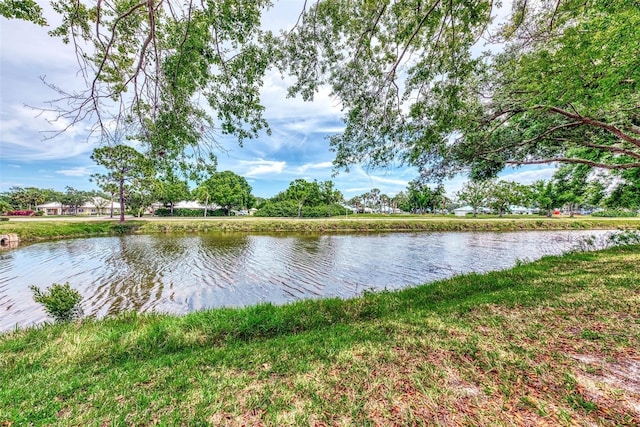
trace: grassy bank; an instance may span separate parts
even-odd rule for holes
[[[238,310],[224,309],[194,313],[183,317],[127,314],[117,318],[17,331],[0,336],[0,425],[50,424],[59,425],[321,425],[638,425],[640,421],[640,246],[552,257],[501,272],[466,275],[405,291],[368,294],[358,299],[307,301],[279,307],[264,305]]]
[[[355,216],[350,218],[306,219],[268,218],[220,218],[196,219],[174,218],[130,220],[121,225],[113,221],[89,221],[79,218],[74,220],[36,219],[17,221],[0,222],[0,233],[17,233],[23,241],[33,241],[58,238],[121,234],[126,233],[208,232],[213,231],[236,232],[311,232],[316,233],[349,232],[424,231],[502,231],[535,230],[592,229],[640,229],[640,218],[593,218],[589,217],[571,218],[520,217],[504,218],[483,218],[479,219],[432,216],[395,216],[379,217]]]
[[[141,223],[132,221],[122,224],[112,221],[88,221],[80,219],[76,220],[34,219],[27,220],[17,220],[4,222],[0,222],[0,234],[17,234],[22,242],[29,242],[67,238],[114,235],[134,233],[140,228]]]

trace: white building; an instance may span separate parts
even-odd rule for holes
[[[463,217],[470,213],[474,213],[474,209],[470,206],[469,205],[461,207],[460,207],[453,210],[455,216],[459,217]]]
[[[43,212],[43,215],[52,215],[56,216],[67,215],[103,215],[111,212],[112,205],[112,201],[100,197],[91,198],[80,206],[73,207],[57,202],[51,202],[39,205],[36,206],[36,210]],[[113,210],[115,214],[120,212],[120,207],[118,203],[113,203]]]

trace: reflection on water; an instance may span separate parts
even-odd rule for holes
[[[293,235],[274,236],[214,233],[208,234],[131,236],[69,240],[37,244],[0,253],[0,330],[42,322],[47,318],[40,306],[33,301],[29,285],[46,287],[54,283],[69,283],[83,294],[83,313],[99,317],[128,310],[182,313],[211,307],[252,305],[261,302],[284,303],[305,298],[356,296],[364,290],[395,289],[427,282],[464,272],[496,270],[512,266],[516,260],[532,260],[548,254],[558,254],[570,249],[588,236],[604,236],[608,231],[556,231],[551,232],[479,233],[405,233],[307,236]]]

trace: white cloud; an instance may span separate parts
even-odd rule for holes
[[[60,174],[66,176],[77,177],[90,176],[93,172],[91,167],[86,167],[78,166],[80,167],[75,167],[67,169],[64,169],[56,171],[57,174]]]
[[[327,169],[331,168],[334,164],[330,161],[325,161],[327,162],[313,163],[307,163],[302,165],[297,168],[298,173],[304,173],[308,170]]]
[[[388,177],[372,175],[371,174],[370,178],[373,183],[380,184],[386,184],[397,185],[405,187],[408,185],[408,181],[403,179],[388,178]]]
[[[321,117],[310,117],[289,122],[281,126],[282,129],[305,134],[311,133],[332,134],[344,131],[344,125],[335,123],[336,118],[331,116],[323,116]]]
[[[371,188],[369,187],[355,187],[353,188],[347,188],[343,190],[344,195],[345,194],[353,194],[358,195],[362,194],[371,190]]]
[[[274,174],[281,174],[286,166],[286,161],[272,161],[259,159],[254,161],[250,161],[242,160],[238,162],[240,168],[244,169],[244,172],[239,174],[249,177],[254,177],[259,175]]]
[[[0,121],[2,149],[4,159],[21,160],[43,160],[66,159],[88,153],[93,149],[93,145],[87,142],[82,135],[84,132],[80,126],[74,126],[52,139],[46,139],[55,133],[64,129],[68,123],[64,121],[55,121],[54,113],[46,112],[37,117],[37,112],[27,106],[13,105],[2,113],[2,117]],[[54,119],[52,126],[46,123]],[[52,133],[43,133],[43,129],[46,129]]]
[[[47,2],[41,2],[46,17],[50,25],[47,29],[28,22],[16,19],[2,19],[2,25],[0,25],[0,53],[2,60],[23,66],[27,65],[33,70],[35,75],[46,74],[41,70],[68,69],[76,64],[75,53],[71,44],[65,45],[59,37],[52,37],[48,35],[48,30],[58,25],[60,20],[59,16],[51,8]]]
[[[311,120],[308,125],[314,125],[313,120],[335,121],[339,120],[342,115],[340,102],[330,95],[331,89],[327,87],[323,87],[315,94],[313,102],[306,102],[299,97],[291,98],[287,98],[287,88],[295,82],[292,78],[282,78],[276,71],[268,72],[263,81],[264,83],[261,93],[261,98],[266,108],[265,115],[269,121],[282,120],[289,122],[294,123],[301,119],[304,121]],[[298,131],[309,129],[309,127],[293,128]],[[343,130],[340,127],[338,131]]]

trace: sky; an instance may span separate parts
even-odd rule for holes
[[[62,191],[68,186],[82,190],[98,189],[89,176],[102,171],[89,157],[97,145],[87,141],[81,129],[73,129],[51,138],[52,134],[65,126],[53,114],[41,111],[57,94],[42,82],[41,77],[65,89],[79,88],[83,81],[77,74],[77,64],[71,47],[47,35],[47,29],[30,23],[0,17],[0,193],[14,186],[46,188]],[[286,98],[287,82],[278,75],[270,74],[265,79],[262,98],[272,133],[248,141],[240,148],[234,138],[219,140],[223,150],[217,153],[219,171],[230,170],[246,178],[257,197],[270,197],[286,189],[290,182],[298,178],[321,181],[332,180],[347,199],[376,188],[390,197],[405,189],[417,174],[413,168],[391,167],[381,170],[367,170],[355,164],[349,172],[332,176],[334,153],[330,151],[328,137],[343,130],[339,103],[330,97],[328,90],[321,91],[312,103]],[[268,13],[269,26],[280,27],[295,21],[304,0],[282,0]],[[500,178],[527,184],[539,179],[549,179],[555,170],[554,166],[542,165],[503,172]],[[461,176],[444,183],[448,194],[453,197],[468,179]]]

